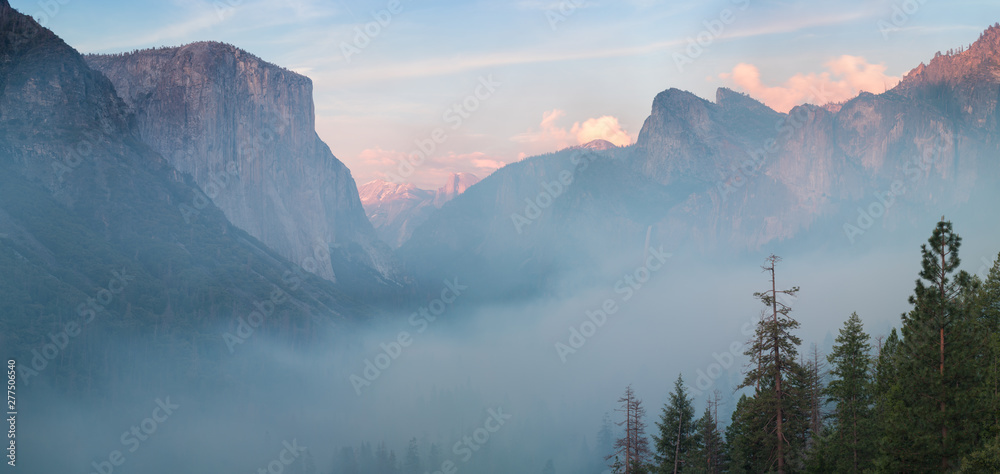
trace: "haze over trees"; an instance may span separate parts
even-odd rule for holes
[[[769,277],[769,289],[753,294],[768,310],[762,315],[745,353],[749,361],[741,387],[742,392],[722,439],[715,414],[717,399],[708,398],[702,418],[695,420],[693,402],[680,375],[656,424],[653,458],[631,455],[627,463],[608,464],[615,473],[743,472],[747,473],[836,472],[1000,472],[1000,265],[999,256],[984,281],[959,269],[961,238],[943,217],[921,249],[921,270],[909,302],[913,308],[901,316],[901,327],[873,341],[858,313],[849,314],[824,362],[815,346],[808,358],[798,358],[801,339],[794,334],[799,324],[779,295],[794,296],[799,287],[779,291],[776,280],[778,256],[769,256],[763,268]],[[615,445],[625,453],[636,444],[634,428]],[[622,423],[642,427],[641,412],[631,408]],[[624,406],[636,406],[636,396],[630,386],[621,401]]]

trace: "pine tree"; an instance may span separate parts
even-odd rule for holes
[[[878,452],[876,459],[876,472],[892,472],[901,466],[913,463],[905,456],[913,442],[909,428],[901,393],[902,387],[898,382],[900,375],[898,362],[901,357],[901,341],[897,331],[894,327],[879,347],[875,370],[874,411]]]
[[[977,337],[969,309],[972,299],[973,281],[968,273],[958,270],[961,238],[953,232],[951,223],[941,219],[927,243],[921,246],[922,268],[913,294],[909,300],[914,309],[902,316],[902,338],[895,355],[896,381],[886,394],[888,413],[879,464],[882,469],[894,471],[922,470],[930,466],[946,471],[957,467],[963,455],[972,450],[981,431],[979,388],[983,386],[983,372],[979,366],[985,351],[981,337]]]
[[[419,456],[419,446],[416,438],[414,436],[409,442],[403,468],[403,474],[421,474],[421,468]]]
[[[776,470],[779,474],[783,474],[791,460],[796,458],[797,452],[802,447],[794,433],[800,433],[802,401],[795,385],[788,383],[790,379],[803,378],[802,368],[797,361],[798,347],[802,341],[791,332],[799,327],[799,323],[789,316],[791,308],[778,300],[779,295],[793,296],[799,291],[798,286],[785,290],[776,290],[775,265],[782,259],[771,254],[762,269],[770,275],[771,289],[763,292],[758,292],[753,295],[771,310],[771,315],[759,321],[754,338],[745,353],[751,360],[751,367],[739,388],[755,387],[756,408],[765,410],[767,414],[765,423],[754,428],[771,435],[764,439],[764,449],[774,465],[767,465],[767,470]]]
[[[624,474],[639,474],[644,473],[649,462],[650,453],[649,442],[645,432],[646,426],[643,420],[645,416],[645,410],[640,399],[636,397],[630,385],[626,388],[625,394],[618,400],[622,408],[615,410],[621,412],[625,419],[615,424],[624,428],[624,436],[617,440],[614,445],[615,452],[607,457],[606,460],[614,460],[624,468]]]
[[[976,320],[976,334],[980,335],[985,350],[982,363],[984,373],[982,386],[980,390],[980,406],[985,410],[983,422],[983,430],[982,437],[987,440],[991,440],[1000,436],[1000,256],[997,257],[984,282],[979,286],[974,303],[973,314]]]
[[[656,424],[659,429],[659,436],[654,435],[655,450],[654,457],[659,473],[672,473],[683,472],[690,461],[689,457],[693,452],[699,442],[694,419],[694,409],[683,383],[680,374],[675,382],[675,390],[669,395],[670,400],[668,404],[663,407],[660,419]]]
[[[372,450],[370,444],[364,441],[363,440],[358,455],[359,472],[371,473],[376,472],[377,467],[375,455]]]
[[[1000,437],[997,437],[981,448],[971,453],[964,458],[962,462],[962,469],[958,472],[971,474],[988,473],[995,473],[1000,472]]]
[[[301,460],[297,460],[297,464],[300,464],[300,472],[303,474],[315,474],[317,470],[314,460],[310,451],[306,450],[301,456]]]
[[[822,389],[818,368],[812,360],[805,361],[800,358],[799,362],[794,365],[789,371],[783,400],[785,408],[784,414],[785,418],[784,430],[787,441],[785,453],[787,460],[786,469],[795,472],[803,470],[808,459],[810,447],[817,436],[813,431],[812,415],[814,408],[821,414],[818,399],[814,400],[813,395],[817,388]]]
[[[717,412],[718,400],[718,393],[714,393],[715,397],[708,400],[703,416],[695,422],[698,443],[691,457],[692,461],[689,472],[703,472],[709,474],[714,474],[722,472],[722,456],[724,449],[722,438],[718,428]]]
[[[597,434],[596,441],[595,452],[600,456],[597,460],[602,470],[607,466],[606,460],[614,456],[614,425],[609,414],[605,413],[602,419],[601,427]]]
[[[835,404],[834,412],[830,417],[832,421],[831,432],[828,439],[830,454],[829,459],[836,461],[836,471],[858,473],[870,468],[874,453],[874,442],[871,426],[874,405],[872,381],[873,362],[871,356],[870,336],[864,332],[863,323],[856,313],[852,313],[840,331],[828,360],[832,367],[831,371],[832,379],[824,392],[829,402]]]
[[[806,387],[809,407],[809,431],[810,443],[820,436],[823,426],[824,415],[823,410],[824,403],[823,396],[825,389],[824,384],[825,370],[826,364],[822,359],[821,353],[815,343],[811,347],[810,359],[806,365],[808,376]]]
[[[429,447],[427,459],[428,466],[428,470],[434,471],[440,469],[442,465],[443,461],[443,456],[440,449],[437,444],[432,442]]]
[[[361,472],[354,449],[350,447],[343,447],[340,451],[340,455],[337,464],[339,469],[338,473],[343,474],[360,474]]]
[[[765,437],[771,438],[763,429],[767,421],[767,415],[762,408],[759,400],[744,394],[740,398],[733,413],[731,422],[726,429],[726,448],[728,472],[741,473],[758,473],[771,471],[772,459],[770,454],[766,452]]]

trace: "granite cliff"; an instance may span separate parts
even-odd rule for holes
[[[389,248],[379,240],[366,217],[350,170],[332,154],[329,148],[316,134],[311,79],[264,61],[233,46],[214,42],[200,42],[179,47],[152,49],[123,54],[87,56],[87,62],[110,79],[131,114],[138,137],[162,155],[178,171],[190,174],[204,193],[236,225],[284,256],[322,277],[358,291],[397,286],[402,282]],[[193,204],[184,212],[187,219],[197,219],[197,198],[192,197]]]

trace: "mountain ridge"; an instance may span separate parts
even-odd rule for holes
[[[955,84],[907,91],[907,82],[881,94],[862,93],[834,108],[803,104],[781,114],[748,96],[721,87],[714,103],[673,87],[657,94],[633,146],[596,153],[586,167],[567,152],[532,157],[500,169],[432,215],[400,249],[400,255],[412,268],[437,267],[436,279],[449,274],[472,279],[478,274],[499,275],[494,285],[498,297],[521,291],[546,291],[547,282],[601,268],[600,255],[610,249],[627,249],[646,242],[662,242],[680,249],[714,255],[738,255],[809,237],[816,232],[844,233],[843,244],[853,246],[855,235],[844,231],[871,207],[886,206],[885,192],[896,185],[903,190],[891,200],[892,212],[871,221],[879,226],[897,228],[919,215],[921,209],[960,208],[974,190],[997,182],[1000,170],[991,156],[997,149],[997,91],[992,79],[984,83],[972,75]],[[562,171],[570,173],[569,186],[559,193],[545,189]],[[528,213],[533,202],[553,202],[518,226],[510,221]],[[988,46],[973,46],[972,51],[994,51],[991,41],[999,36],[995,27],[982,37]],[[521,265],[492,263],[501,256]],[[589,270],[580,270],[580,262],[594,261]]]
[[[405,278],[398,272],[391,250],[380,241],[365,214],[351,172],[316,134],[311,79],[263,60],[232,45],[216,42],[198,42],[174,47],[147,49],[127,53],[85,56],[90,65],[108,76],[129,108],[140,138],[166,157],[179,171],[191,174],[206,195],[237,225],[280,253],[322,277],[363,293],[381,286],[388,292],[405,285]]]

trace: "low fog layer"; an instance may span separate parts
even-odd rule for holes
[[[604,414],[615,416],[616,400],[630,383],[645,404],[651,429],[679,373],[685,378],[700,411],[712,391],[721,393],[720,419],[727,425],[744,361],[742,349],[762,308],[751,294],[769,287],[755,254],[730,262],[705,263],[705,259],[671,253],[660,267],[655,250],[598,279],[606,283],[528,302],[483,306],[473,305],[476,290],[457,281],[442,282],[443,298],[385,318],[376,328],[352,331],[329,329],[323,342],[308,348],[291,348],[258,333],[228,352],[220,329],[217,342],[225,355],[217,362],[226,380],[198,381],[197,367],[179,363],[165,352],[139,363],[144,377],[160,381],[148,387],[112,380],[100,400],[59,397],[46,390],[44,371],[22,388],[19,424],[19,462],[34,472],[128,472],[254,472],[281,467],[282,472],[303,472],[311,462],[322,473],[334,469],[343,447],[360,448],[365,441],[374,451],[381,441],[402,462],[410,438],[416,438],[424,463],[432,442],[440,449],[442,462],[451,460],[458,472],[539,472],[550,458],[558,472],[598,472],[607,447],[597,445]],[[927,236],[911,235],[889,251],[867,254],[789,250],[777,268],[778,287],[801,286],[797,299],[787,301],[801,324],[802,354],[815,342],[824,353],[847,316],[856,310],[874,337],[885,333],[910,306],[906,302],[919,266],[919,245]],[[966,269],[976,274],[997,250],[978,226],[970,222],[963,251]],[[110,344],[106,357],[136,357],[123,345]],[[423,471],[434,472],[442,466],[424,466]]]

